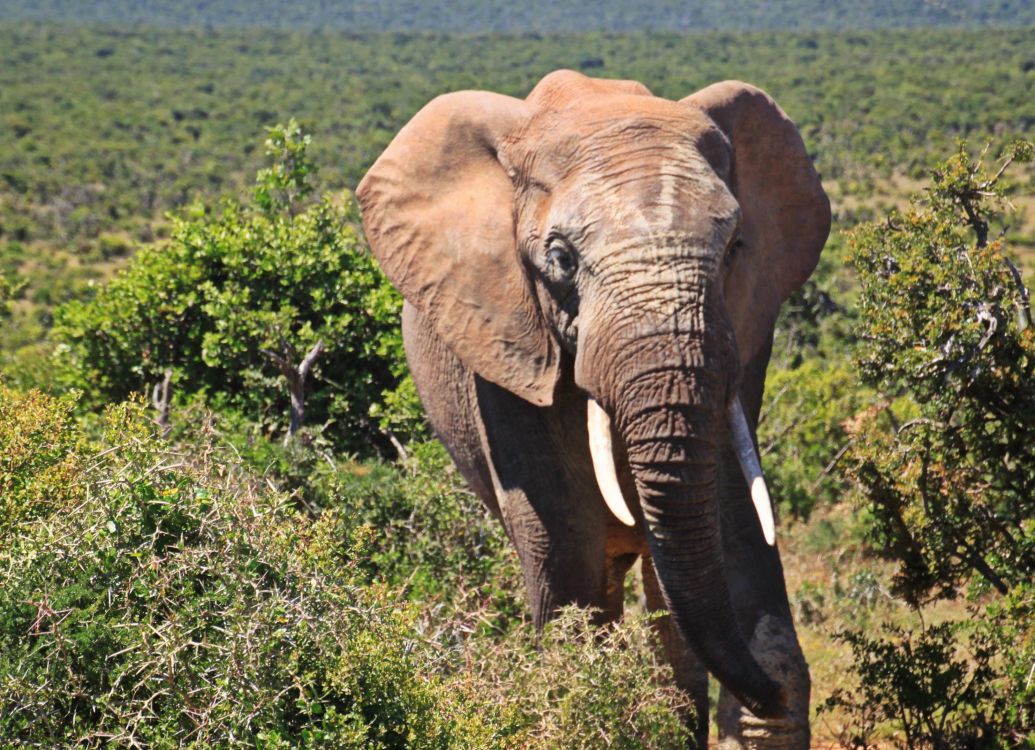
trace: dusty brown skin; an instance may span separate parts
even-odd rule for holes
[[[569,70],[546,76],[524,101],[487,92],[458,92],[434,99],[409,122],[367,174],[357,191],[373,253],[406,299],[402,326],[412,373],[432,424],[473,488],[501,519],[520,556],[535,622],[541,625],[560,606],[571,603],[601,608],[605,620],[621,616],[621,580],[637,556],[644,555],[648,604],[672,612],[660,627],[679,680],[707,710],[705,668],[721,680],[720,732],[732,742],[752,746],[808,747],[808,672],[794,633],[778,551],[765,544],[726,434],[725,408],[738,393],[752,425],[757,419],[778,306],[811,274],[830,229],[830,206],[793,123],[763,91],[737,81],[716,84],[677,102],[656,98],[639,83],[590,79]],[[586,430],[586,397],[601,403],[616,429],[619,479],[638,524],[630,530],[606,510],[591,467]]]

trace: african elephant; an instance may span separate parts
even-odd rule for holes
[[[772,515],[755,454],[754,435],[778,307],[812,273],[830,229],[830,205],[794,124],[765,92],[741,82],[718,83],[677,102],[657,97],[637,82],[593,79],[569,70],[548,74],[524,100],[487,92],[461,91],[434,98],[401,130],[356,190],[372,252],[404,298],[403,330],[408,362],[431,423],[471,487],[502,522],[519,554],[534,620],[540,626],[565,603],[599,608],[605,621],[621,616],[623,576],[642,555],[648,606],[669,610],[661,633],[678,679],[707,717],[707,669],[721,682],[720,735],[742,745],[808,747],[809,674],[792,623],[778,550],[771,545]],[[698,742],[707,735],[707,719],[696,727]]]

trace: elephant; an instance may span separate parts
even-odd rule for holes
[[[699,717],[692,731],[700,748],[708,736],[708,672],[720,682],[719,735],[730,747],[808,747],[809,672],[795,633],[754,433],[779,307],[812,274],[830,229],[830,204],[795,125],[766,92],[737,80],[717,83],[677,101],[657,97],[637,81],[596,79],[563,69],[545,76],[524,99],[479,90],[448,93],[431,100],[404,126],[362,179],[356,192],[371,252],[404,298],[402,325],[407,362],[431,425],[470,487],[500,520],[518,553],[533,620],[539,628],[564,604],[595,608],[602,623],[622,616],[624,577],[641,558],[647,606],[659,612],[659,629],[678,684],[690,694]]]

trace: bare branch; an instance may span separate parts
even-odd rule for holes
[[[841,447],[833,458],[824,469],[820,475],[823,476],[829,475],[852,446],[854,443],[854,439],[847,442]]]
[[[159,383],[155,383],[152,392],[152,405],[159,414],[155,421],[158,426],[162,428],[161,437],[167,437],[171,431],[170,417],[171,395],[171,381],[173,373],[172,368],[167,368],[164,373],[164,379]]]
[[[409,454],[405,447],[397,437],[391,430],[386,430],[384,431],[392,445],[395,449],[400,459],[405,463],[409,458]]]
[[[1003,260],[1011,274],[1021,300],[1017,304],[1018,329],[1022,331],[1027,329],[1032,324],[1029,292],[1017,267],[1009,258],[1003,255]]]
[[[260,352],[269,358],[278,368],[284,375],[290,379],[295,373],[294,369],[290,362],[290,360],[271,350],[260,347]]]
[[[1007,169],[1013,162],[1015,157],[1010,155],[1004,162],[994,176],[980,185],[982,190],[987,190],[998,182]]]
[[[786,384],[770,399],[766,409],[759,418],[756,426],[756,430],[762,426],[765,423],[766,419],[785,393],[789,390],[791,384]]]
[[[260,348],[260,352],[270,359],[278,368],[286,379],[291,403],[289,427],[283,443],[288,444],[303,423],[305,407],[304,403],[305,391],[305,382],[314,363],[324,350],[324,344],[322,339],[317,341],[303,359],[297,368],[292,364],[293,358],[293,351],[291,345],[283,336],[278,334],[281,347],[283,354],[278,354],[270,349]]]
[[[977,214],[967,197],[961,196],[960,201],[963,209],[967,216],[968,223],[976,233],[977,239],[977,248],[982,248],[986,247],[989,227],[987,222]]]
[[[316,360],[324,350],[324,344],[321,338],[314,345],[304,358],[298,369],[298,374],[301,380],[305,380],[310,369]]]

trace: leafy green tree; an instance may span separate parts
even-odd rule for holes
[[[854,651],[860,694],[838,690],[829,704],[849,709],[862,738],[877,719],[896,718],[910,748],[1002,747],[1035,744],[1035,689],[1030,676],[1035,653],[1035,387],[1035,339],[1028,292],[1007,252],[1003,235],[995,235],[996,208],[1008,190],[1003,177],[1009,164],[1032,159],[1032,143],[1017,142],[996,174],[989,176],[961,143],[957,154],[933,172],[933,185],[905,211],[858,228],[850,237],[850,260],[861,280],[858,364],[862,378],[881,394],[877,404],[855,418],[847,464],[871,520],[872,541],[898,563],[895,591],[918,609],[933,598],[955,596],[965,587],[973,599],[969,621],[922,628],[920,633],[893,633],[889,639],[849,631],[843,635]]]
[[[993,203],[1004,195],[1003,170],[989,178],[961,145],[957,155],[933,173],[933,186],[903,214],[893,213],[884,221],[863,225],[852,234],[850,259],[862,282],[858,363],[862,376],[885,396],[886,407],[875,409],[859,418],[851,458],[852,473],[866,491],[879,541],[901,560],[900,589],[916,602],[931,594],[953,595],[960,583],[976,572],[1002,594],[1030,579],[1035,569],[1035,417],[1035,336],[1027,291],[1001,237],[990,238]],[[1017,143],[1007,162],[1031,159],[1032,144]]]
[[[269,129],[265,144],[267,156],[271,158],[272,164],[258,172],[253,194],[255,204],[270,215],[282,211],[287,211],[293,215],[301,202],[311,194],[313,189],[310,178],[317,170],[307,151],[311,142],[311,135],[305,132],[293,117],[286,125],[278,124]]]
[[[55,336],[72,385],[81,386],[95,403],[125,398],[130,392],[156,389],[156,404],[168,404],[169,392],[204,395],[211,403],[239,411],[273,431],[293,435],[305,420],[324,425],[327,433],[342,449],[368,453],[389,446],[370,416],[370,408],[401,381],[405,368],[397,322],[401,299],[384,278],[365,247],[354,202],[349,194],[311,201],[313,166],[306,153],[309,137],[294,121],[272,129],[266,143],[270,166],[259,173],[252,204],[226,200],[213,212],[196,205],[172,219],[171,241],[141,250],[126,270],[102,288],[92,300],[67,304],[57,311]]]

